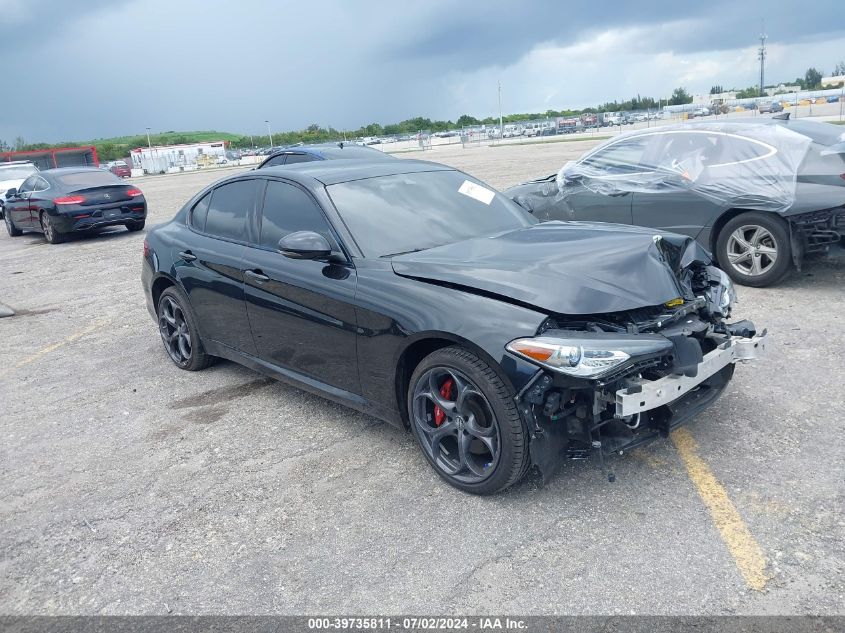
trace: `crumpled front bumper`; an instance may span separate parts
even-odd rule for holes
[[[733,336],[703,357],[702,362],[698,364],[696,375],[691,377],[686,375],[671,375],[655,380],[636,379],[615,393],[616,417],[621,418],[632,416],[670,404],[680,399],[731,363],[752,360],[765,354],[768,336],[767,331],[763,332],[752,337]]]

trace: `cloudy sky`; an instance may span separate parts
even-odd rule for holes
[[[298,129],[313,123],[351,129],[370,122],[394,122],[417,115],[452,120],[464,113],[483,116],[497,113],[497,80],[502,82],[502,106],[506,113],[586,106],[640,94],[666,98],[677,85],[694,92],[708,92],[712,84],[742,87],[757,83],[756,41],[764,18],[769,46],[767,80],[790,80],[814,65],[827,75],[845,55],[845,27],[840,0],[777,3],[719,0],[700,2],[543,1],[345,0],[0,0],[0,67],[4,79],[0,104],[0,138],[11,143],[18,134],[29,142],[86,139],[152,131],[209,129],[261,134],[268,118],[274,130]]]

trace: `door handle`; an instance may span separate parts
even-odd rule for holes
[[[186,251],[179,252],[179,255],[183,260],[188,261],[193,261],[197,259],[197,256],[193,254],[190,250]]]
[[[259,283],[269,281],[270,277],[264,274],[259,270],[246,270],[244,274]]]

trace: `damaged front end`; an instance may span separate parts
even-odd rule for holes
[[[693,241],[655,236],[655,242],[678,281],[679,296],[661,305],[598,315],[553,315],[545,320],[534,337],[517,339],[508,343],[507,351],[540,367],[515,399],[530,429],[532,460],[547,483],[565,458],[585,459],[595,450],[604,469],[604,458],[667,435],[675,427],[684,424],[716,400],[730,380],[737,362],[755,359],[766,350],[766,331],[758,334],[752,322],[727,323],[735,297],[733,286],[725,273],[710,264],[710,256]]]

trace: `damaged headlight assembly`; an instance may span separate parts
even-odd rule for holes
[[[596,379],[611,373],[630,360],[664,354],[672,349],[672,343],[663,336],[647,334],[629,335],[614,333],[607,334],[558,331],[551,331],[541,336],[517,339],[507,344],[506,349],[516,355],[551,370],[577,378]]]

